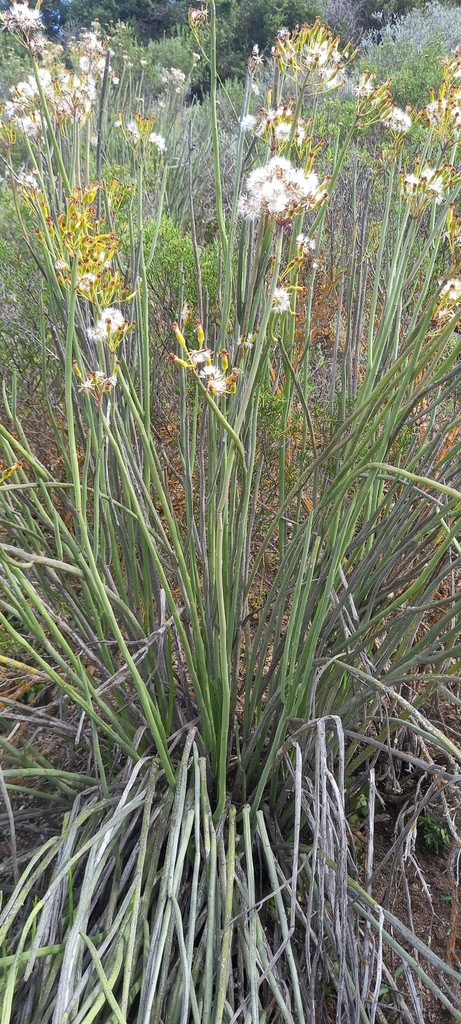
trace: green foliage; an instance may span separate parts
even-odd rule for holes
[[[418,830],[421,830],[424,843],[428,850],[437,854],[443,853],[452,842],[452,837],[450,833],[443,823],[427,811],[418,818]]]
[[[161,222],[158,239],[149,273],[149,284],[153,300],[153,315],[158,318],[159,323],[167,324],[168,337],[171,337],[170,323],[179,317],[178,303],[181,295],[184,302],[188,304],[197,316],[198,300],[196,265],[193,245],[190,232],[184,232],[177,228],[168,215],[164,215]],[[210,323],[217,324],[219,312],[217,304],[219,264],[219,246],[217,240],[200,247],[200,265],[202,277],[202,288],[208,292]],[[151,225],[145,232],[146,247],[150,244],[155,225]]]
[[[351,828],[355,829],[360,827],[360,826],[368,816],[368,792],[361,792],[360,794],[356,795],[352,802],[352,804],[348,813],[348,821]]]
[[[248,56],[255,42],[264,50],[271,45],[278,32],[281,28],[293,29],[297,25],[308,23],[312,24],[322,10],[320,0],[278,0],[268,3],[263,0],[241,0],[238,15],[239,45]]]
[[[42,363],[37,297],[43,286],[38,269],[24,241],[15,229],[15,211],[10,189],[4,186],[0,190],[0,381],[11,382],[14,373],[17,378],[21,394],[25,398],[35,393],[41,375]],[[51,358],[49,366],[51,383],[57,368]]]
[[[118,74],[129,73],[138,94],[142,95],[146,105],[156,98],[163,89],[162,73],[164,69],[178,68],[188,77],[194,68],[193,41],[189,32],[185,27],[177,26],[174,32],[157,40],[142,41],[133,25],[119,22],[110,30],[111,47],[114,51],[113,62]]]
[[[440,41],[435,40],[425,45],[423,52],[405,41],[387,42],[373,48],[358,64],[358,69],[376,72],[378,82],[383,82],[390,78],[393,97],[396,103],[403,108],[408,104],[417,108],[429,103],[431,90],[438,91],[442,79],[441,56],[443,51]]]
[[[9,33],[0,32],[0,104],[10,99],[9,91],[11,86],[24,79],[30,74],[30,66],[26,51],[16,36]]]
[[[164,33],[170,31],[175,25],[187,23],[187,5],[180,0],[162,0],[158,4],[151,0],[136,0],[135,4],[127,0],[54,0],[44,0],[42,8],[46,25],[51,31],[68,26],[89,27],[93,21],[98,21],[103,29],[107,30],[119,21],[132,24],[142,38],[146,40],[153,38],[161,38]]]
[[[424,757],[411,757],[422,774],[443,758],[443,782],[457,801],[461,749],[427,718],[436,686],[450,697],[448,669],[461,662],[461,596],[451,584],[461,568],[459,375],[461,298],[456,124],[442,146],[421,123],[431,174],[421,172],[410,136],[392,128],[393,105],[386,89],[367,87],[345,106],[345,132],[335,129],[336,108],[321,105],[341,71],[335,40],[322,26],[278,41],[275,57],[280,94],[295,100],[246,120],[253,76],[250,71],[238,125],[239,82],[220,94],[217,89],[214,6],[210,0],[210,24],[196,38],[212,68],[209,99],[198,110],[186,108],[174,85],[147,118],[135,107],[138,70],[121,82],[118,125],[108,91],[105,119],[71,87],[72,104],[62,113],[65,59],[56,63],[44,94],[34,93],[41,132],[23,137],[28,175],[10,150],[15,223],[45,285],[36,289],[42,362],[40,385],[57,459],[35,438],[21,416],[14,379],[5,390],[5,422],[0,422],[0,625],[21,654],[73,709],[68,722],[26,708],[31,726],[80,739],[88,752],[88,773],[52,768],[41,753],[1,738],[5,803],[39,774],[69,814],[20,878],[11,826],[13,893],[0,914],[2,1022],[40,1024],[68,1019],[224,1021],[244,1010],[256,1022],[273,1001],[285,1021],[331,1020],[323,995],[334,988],[337,1019],[371,1021],[403,997],[422,1020],[419,990],[426,983],[449,1012],[458,1013],[461,975],[391,911],[358,883],[360,866],[347,822],[349,793],[352,814],[373,813],[374,767],[402,725],[421,736]],[[387,854],[380,870],[404,867],[405,815],[391,866]],[[120,27],[120,46],[142,63],[134,34]],[[444,94],[456,95],[459,61],[444,81]],[[52,357],[62,374],[63,396],[49,383]],[[450,284],[440,288],[440,268],[450,269]],[[322,157],[317,142],[331,123]],[[195,221],[183,229],[192,204]]]

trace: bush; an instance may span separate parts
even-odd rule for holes
[[[397,104],[404,108],[408,105],[418,108],[429,102],[432,90],[438,92],[442,79],[441,57],[443,52],[440,42],[434,41],[427,43],[423,50],[418,49],[410,44],[402,41],[383,43],[369,51],[368,55],[359,61],[359,69],[376,72],[378,82],[382,82],[390,78],[393,96]]]
[[[412,10],[402,17],[366,34],[361,41],[362,55],[358,69],[375,71],[380,82],[390,77],[392,81],[392,90],[395,101],[404,107],[408,104],[418,108],[429,102],[431,90],[438,91],[442,80],[441,57],[452,53],[461,41],[461,8],[444,5],[436,0],[419,9]]]
[[[459,5],[431,0],[431,2],[418,6],[414,9],[365,34],[361,40],[361,48],[365,56],[378,45],[393,44],[407,44],[421,54],[435,42],[439,43],[442,53],[451,54],[461,42],[461,9]],[[389,50],[389,60],[393,59]]]
[[[105,42],[85,34],[61,60],[42,40],[30,45],[30,8],[16,5],[4,23],[25,25],[34,85],[19,91],[0,125],[12,186],[16,224],[45,284],[36,297],[42,354],[41,397],[54,448],[32,436],[19,411],[15,381],[4,389],[5,422],[0,422],[0,626],[11,641],[1,667],[52,689],[56,700],[44,710],[2,697],[1,719],[15,727],[1,742],[3,765],[0,782],[10,832],[12,892],[0,911],[2,1024],[49,1024],[67,1019],[198,1021],[220,1024],[244,1012],[256,1022],[273,1005],[288,1024],[332,1018],[366,1022],[400,1013],[403,998],[416,1019],[424,1020],[424,985],[454,1016],[460,1009],[461,973],[373,895],[374,874],[406,871],[414,821],[448,787],[451,808],[458,807],[461,749],[427,718],[436,688],[455,704],[461,644],[460,450],[459,382],[461,301],[457,94],[461,57],[446,68],[436,114],[451,97],[447,117],[421,120],[425,155],[414,153],[409,118],[396,108],[388,89],[362,76],[343,133],[334,130],[321,155],[322,99],[342,83],[344,59],[332,35],[320,24],[278,35],[273,53],[281,93],[247,116],[258,55],[250,63],[240,118],[218,115],[215,7],[205,30],[201,9],[192,20],[196,45],[210,48],[210,97],[197,116],[205,190],[192,163],[183,92],[172,87],[153,118],[140,111],[130,89],[114,119],[112,92],[104,92]],[[397,787],[396,762],[409,760],[418,780],[392,849],[377,866],[371,862],[375,807],[384,777]],[[23,866],[17,854],[16,829],[29,799],[48,800],[61,815],[60,826]],[[364,865],[350,831],[345,800],[356,806],[366,790],[369,851]],[[50,352],[60,369],[62,396],[50,387]],[[197,213],[184,231],[184,210],[192,204]],[[69,58],[79,65],[78,81],[69,74]],[[18,157],[11,128],[23,141]],[[37,49],[53,68],[37,63]],[[361,147],[368,130],[374,147]]]

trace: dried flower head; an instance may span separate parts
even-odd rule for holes
[[[280,287],[275,289],[272,302],[272,310],[277,313],[281,314],[290,311],[290,295],[287,289]]]
[[[255,44],[252,49],[252,51],[248,61],[248,67],[250,74],[253,74],[258,66],[262,65],[264,58],[260,52],[258,44]]]
[[[407,112],[402,110],[398,106],[393,106],[390,112],[383,119],[383,123],[395,133],[406,133],[412,126],[412,121],[411,117]]]
[[[20,32],[26,40],[27,39],[43,28],[39,6],[35,8],[30,8],[27,2],[19,3],[13,0],[11,8],[4,13],[0,13],[0,17],[6,30]]]
[[[314,25],[303,25],[291,32],[285,29],[279,31],[273,52],[274,56],[282,71],[297,80],[301,78],[308,81],[311,89],[317,93],[336,89],[344,83],[345,79],[344,71],[346,64],[355,55],[349,53],[346,48],[342,53],[339,48],[340,40],[317,19]]]
[[[284,157],[273,157],[265,166],[252,171],[247,180],[246,187],[246,194],[240,198],[238,207],[240,215],[251,220],[264,216],[275,217],[280,223],[289,220],[299,213],[318,207],[327,200],[328,195],[324,184],[320,185],[316,174],[312,171],[307,174],[300,168],[296,168]]]
[[[257,119],[254,115],[248,114],[241,117],[240,122],[240,128],[242,132],[252,130],[256,127],[257,123]]]
[[[106,344],[110,351],[115,352],[117,348],[125,336],[134,329],[134,324],[129,322],[118,308],[109,307],[102,312],[94,328],[90,329],[88,333],[89,338],[96,343],[102,342]]]
[[[461,178],[460,174],[454,168],[447,164],[443,164],[440,168],[433,168],[426,165],[416,173],[412,173],[402,176],[402,191],[405,198],[411,202],[413,215],[418,215],[432,203],[440,204],[443,200],[447,198],[450,190]]]
[[[203,25],[207,23],[207,12],[206,7],[202,7],[198,9],[189,6],[189,22],[190,26],[193,31],[198,29]]]
[[[91,371],[86,381],[75,363],[74,370],[76,374],[82,381],[79,387],[79,391],[89,393],[94,400],[99,409],[101,405],[101,399],[104,394],[112,390],[116,386],[119,364],[115,363],[114,372],[111,376],[107,376],[105,372],[101,370]]]
[[[226,393],[228,389],[227,379],[218,367],[214,365],[205,365],[200,371],[199,376],[204,379],[207,391],[211,394],[216,395]]]

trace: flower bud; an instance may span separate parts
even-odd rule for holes
[[[178,343],[181,347],[187,351],[187,345],[184,337],[179,328],[179,324],[175,321],[172,326]]]
[[[202,323],[200,320],[196,320],[195,324],[197,333],[197,340],[199,348],[201,349],[204,343],[205,337]]]

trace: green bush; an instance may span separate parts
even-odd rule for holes
[[[14,199],[10,223],[37,266],[43,286],[34,290],[41,348],[39,439],[21,416],[14,379],[5,389],[0,431],[0,625],[21,658],[0,654],[0,665],[53,689],[56,699],[46,710],[23,704],[26,740],[17,742],[18,708],[2,693],[1,721],[13,721],[12,734],[0,735],[0,785],[10,836],[9,891],[0,910],[2,1024],[130,1020],[227,1024],[242,1013],[256,1024],[271,1006],[287,1024],[331,1021],[330,992],[336,1018],[365,1024],[399,1015],[404,1001],[414,1019],[425,1020],[424,988],[456,1017],[460,1010],[461,973],[374,895],[375,873],[403,877],[415,821],[436,797],[458,808],[461,750],[430,718],[436,689],[456,705],[461,648],[460,624],[461,419],[459,408],[461,281],[457,106],[461,56],[444,73],[443,94],[454,101],[432,132],[422,119],[424,154],[415,154],[408,120],[386,89],[363,77],[347,109],[347,132],[333,132],[321,155],[322,101],[342,80],[344,60],[331,33],[320,24],[278,35],[273,53],[280,93],[247,118],[257,56],[249,68],[240,118],[218,91],[215,4],[210,0],[208,28],[197,10],[194,40],[210,60],[210,97],[203,107],[186,111],[172,79],[151,118],[138,109],[132,81],[114,118],[112,91],[104,95],[105,43],[93,35],[77,42],[78,83],[68,73],[67,53],[42,73],[31,45],[32,86],[0,123]],[[399,815],[397,840],[376,869],[372,862],[373,816],[385,785],[399,789],[395,761],[410,759],[416,777],[432,780]],[[17,854],[16,827],[30,798],[64,813],[55,834],[23,864]],[[357,808],[365,791],[369,849],[365,865],[352,840],[346,799]],[[16,6],[5,24],[25,23],[28,40],[31,10]],[[64,393],[57,396],[50,367],[59,365]],[[12,124],[24,148],[10,146]],[[74,762],[62,759],[70,736]]]
[[[390,78],[393,97],[396,103],[403,108],[408,104],[418,109],[430,101],[431,90],[439,91],[442,79],[441,57],[444,51],[440,40],[435,39],[426,43],[422,50],[405,41],[385,42],[369,51],[358,63],[358,69],[376,72],[378,82],[383,82]]]

